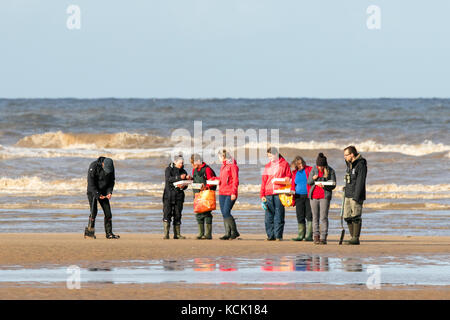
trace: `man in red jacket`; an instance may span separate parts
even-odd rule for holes
[[[279,195],[274,192],[274,190],[282,188],[291,183],[292,174],[289,163],[279,154],[278,149],[274,147],[267,148],[267,155],[270,161],[265,167],[263,173],[260,194],[261,199],[265,207],[265,227],[268,241],[276,240],[280,242],[283,238],[283,234],[285,221],[285,209],[279,198]],[[275,182],[274,179],[283,179],[283,181]]]

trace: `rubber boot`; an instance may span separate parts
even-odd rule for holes
[[[204,239],[205,229],[205,225],[203,224],[198,224],[199,233],[197,237],[195,238],[198,239]]]
[[[169,238],[170,228],[170,222],[168,221],[163,221],[164,227],[164,235],[163,239],[169,239],[170,237]]]
[[[298,226],[298,236],[295,238],[290,239],[293,241],[300,241],[304,240],[305,236],[305,224],[299,223]]]
[[[206,224],[206,230],[204,239],[212,239],[212,224]]]
[[[238,238],[240,235],[240,233],[238,232],[236,223],[234,217],[231,217],[230,227],[231,229],[231,234],[230,239],[232,240]]]
[[[349,245],[359,245],[360,243],[359,239],[361,230],[362,220],[361,218],[354,218],[353,221],[353,234],[352,238],[349,242]]]
[[[105,226],[106,238],[109,239],[118,239],[121,237],[118,235],[113,234],[112,229],[112,219],[105,219]]]
[[[306,226],[306,235],[304,240],[307,241],[313,241],[312,232],[312,221],[308,221],[307,219]]]
[[[186,239],[186,237],[182,236],[181,233],[181,225],[174,225],[174,239]]]
[[[96,239],[95,232],[95,228],[91,228],[87,227],[85,229],[84,238],[89,238]]]
[[[224,222],[225,234],[224,236],[220,237],[220,240],[229,240],[231,236],[231,218],[224,218],[223,221]]]

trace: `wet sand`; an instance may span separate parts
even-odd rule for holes
[[[121,234],[120,240],[106,240],[103,234],[99,234],[96,240],[86,239],[80,234],[0,234],[0,267],[5,268],[19,265],[27,268],[55,264],[62,266],[77,265],[81,267],[106,265],[111,266],[122,261],[211,257],[257,257],[262,255],[299,254],[330,254],[340,257],[383,257],[390,256],[401,261],[404,256],[418,254],[423,255],[450,254],[450,237],[378,236],[362,236],[360,246],[338,246],[338,236],[330,236],[327,246],[319,246],[309,242],[295,242],[286,240],[281,242],[267,242],[264,235],[243,235],[241,240],[221,241],[218,234],[213,240],[195,240],[193,235],[187,235],[187,240],[163,240],[161,234]],[[292,286],[274,285],[269,286],[243,285],[159,284],[132,285],[98,284],[83,284],[81,290],[68,290],[64,283],[51,285],[33,284],[1,283],[0,288],[0,299],[225,299],[348,299],[352,298],[365,299],[450,299],[450,286],[384,286],[379,290],[370,290],[363,286],[303,285]],[[293,235],[285,235],[285,239],[290,239]]]

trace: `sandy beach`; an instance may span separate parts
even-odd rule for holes
[[[159,234],[122,234],[120,240],[106,240],[101,233],[96,240],[84,239],[82,235],[62,233],[48,234],[11,234],[0,234],[0,264],[2,269],[11,267],[36,268],[49,265],[91,267],[111,267],[125,265],[134,260],[231,257],[253,257],[286,254],[326,254],[338,257],[369,257],[373,258],[394,257],[394,261],[402,261],[405,257],[413,255],[448,255],[450,251],[450,237],[380,236],[365,236],[360,246],[339,246],[337,236],[330,236],[328,246],[318,246],[311,243],[287,241],[277,242],[267,242],[264,235],[248,234],[244,235],[242,240],[226,241],[218,241],[218,235],[212,240],[195,240],[191,233],[186,240],[163,240]],[[0,299],[225,299],[372,299],[450,299],[450,286],[384,286],[378,290],[370,290],[363,286],[315,284],[293,285],[274,284],[263,286],[233,284],[188,284],[178,283],[140,284],[86,283],[78,290],[67,290],[65,282],[50,284],[35,284],[4,282],[0,284]],[[284,239],[290,239],[291,235],[286,235]]]

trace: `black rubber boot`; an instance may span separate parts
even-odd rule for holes
[[[181,225],[174,225],[174,237],[172,238],[177,239],[186,239],[186,237],[182,236],[181,233]]]
[[[95,219],[94,219],[90,217],[89,220],[88,225],[85,229],[84,238],[89,238],[96,239],[95,232]]]
[[[305,228],[305,224],[299,223],[298,226],[298,236],[296,238],[292,238],[291,240],[296,241],[300,241],[304,240],[305,236],[305,232],[306,232]]]
[[[163,239],[169,239],[170,237],[169,238],[170,228],[170,222],[168,221],[163,221],[164,227],[164,235]]]
[[[195,238],[199,240],[201,239],[204,239],[205,230],[205,226],[206,225],[198,223],[200,224],[198,224],[199,233],[197,237]]]
[[[223,221],[224,223],[225,235],[219,238],[221,240],[229,240],[231,236],[231,218],[224,218]]]
[[[105,219],[105,226],[106,238],[109,239],[118,239],[121,237],[118,235],[113,234],[112,229],[112,219]]]
[[[230,225],[231,231],[230,239],[232,240],[238,238],[240,235],[240,233],[238,232],[236,223],[234,217],[231,217]]]

